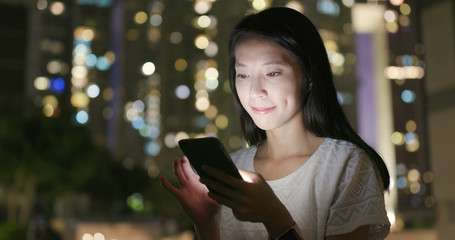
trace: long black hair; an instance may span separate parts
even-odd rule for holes
[[[289,8],[281,7],[275,7],[245,17],[235,26],[230,36],[230,41],[229,45],[230,57],[229,67],[230,71],[230,85],[234,95],[234,100],[241,122],[242,130],[248,143],[254,145],[266,139],[265,131],[258,127],[243,107],[240,102],[235,83],[235,47],[248,36],[254,35],[273,42],[281,46],[294,55],[299,62],[303,75],[301,87],[301,106],[303,114],[303,122],[305,127],[318,137],[326,137],[344,140],[354,143],[367,153],[378,168],[381,175],[384,189],[388,189],[390,181],[387,168],[383,160],[376,151],[362,140],[349,124],[338,101],[336,90],[334,86],[331,68],[323,42],[316,28],[310,20],[299,12]]]

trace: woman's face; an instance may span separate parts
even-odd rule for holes
[[[302,116],[300,106],[300,87],[303,76],[300,66],[296,58],[288,51],[282,47],[268,40],[256,36],[252,36],[243,40],[236,46],[235,53],[235,67],[236,75],[235,82],[238,95],[241,103],[259,128],[266,130],[273,130],[292,123],[298,124],[302,124]]]

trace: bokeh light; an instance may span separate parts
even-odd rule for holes
[[[204,49],[208,47],[209,43],[209,40],[207,36],[202,34],[201,34],[197,36],[196,37],[194,41],[195,46],[200,49]]]
[[[252,7],[256,10],[260,11],[265,9],[271,4],[266,0],[253,0],[252,3]]]
[[[99,85],[94,84],[90,84],[87,88],[86,90],[87,96],[91,98],[95,98],[99,95],[100,91],[99,87],[97,86]]]
[[[153,14],[150,18],[150,23],[151,25],[156,27],[157,26],[161,25],[162,21],[162,16],[159,14]]]
[[[75,92],[77,93],[73,93],[73,94],[71,97],[71,103],[74,107],[78,108],[82,108],[87,107],[90,101],[90,100],[86,93],[82,92]]]
[[[143,64],[142,69],[142,73],[147,76],[152,75],[155,71],[155,67],[154,63],[150,62],[147,62]]]
[[[202,28],[206,28],[210,26],[211,22],[211,21],[210,17],[206,15],[202,15],[197,18],[197,22],[198,26]]]
[[[59,1],[55,1],[51,3],[49,7],[50,12],[54,15],[60,15],[65,11],[65,7],[64,3],[63,3]]]
[[[405,142],[404,138],[404,134],[400,132],[395,132],[391,135],[391,139],[392,143],[398,146],[400,146],[404,144]]]
[[[50,81],[47,77],[36,77],[34,81],[34,87],[38,90],[45,90],[49,89]]]
[[[180,58],[175,61],[174,66],[177,71],[185,71],[187,68],[187,61],[184,59]]]
[[[179,44],[183,39],[183,37],[181,33],[179,32],[174,32],[170,34],[170,42],[174,44]]]
[[[407,90],[403,90],[401,94],[401,98],[403,101],[403,102],[407,103],[411,103],[415,101],[416,97],[415,93],[414,92],[414,91],[406,89]]]
[[[404,0],[390,0],[390,3],[393,5],[398,6],[404,3]]]
[[[49,88],[51,91],[56,91],[54,92],[60,93],[64,91],[65,87],[65,82],[63,78],[53,78],[55,79],[50,79],[50,83]]]
[[[196,0],[194,4],[194,11],[199,14],[204,14],[208,12],[212,7],[212,3],[208,0]]]
[[[411,8],[408,4],[404,3],[400,5],[400,12],[404,15],[409,15],[411,12]]]
[[[190,90],[188,86],[184,85],[181,85],[177,86],[175,90],[175,95],[178,97],[176,98],[183,99],[187,99],[190,95]]]
[[[80,111],[76,113],[75,118],[76,122],[82,125],[83,125],[87,124],[89,120],[89,116],[87,112],[85,111]]]
[[[46,9],[48,5],[47,0],[38,0],[36,5],[38,10],[44,10]]]
[[[142,11],[138,12],[137,12],[134,17],[134,21],[138,24],[144,24],[147,20],[148,17],[146,13]]]

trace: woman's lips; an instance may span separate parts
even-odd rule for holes
[[[263,115],[268,113],[274,110],[277,107],[265,107],[267,108],[262,107],[258,108],[260,107],[251,107],[253,111],[253,113],[257,114],[258,115]]]

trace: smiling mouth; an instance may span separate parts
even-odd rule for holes
[[[258,115],[263,115],[268,113],[274,110],[277,107],[273,107],[261,108],[251,107],[253,111],[253,113],[257,114]]]

